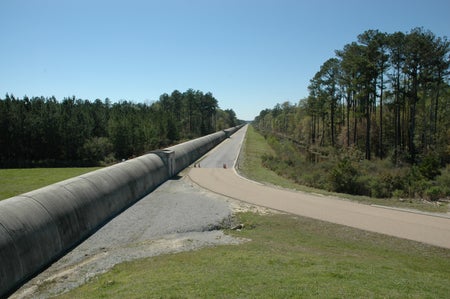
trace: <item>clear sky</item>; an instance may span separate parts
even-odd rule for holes
[[[397,31],[407,32],[416,27],[423,27],[442,37],[450,35],[450,0],[380,0],[376,1],[354,0],[153,0],[144,1],[126,0],[119,1],[109,0],[0,0],[0,97],[8,93],[17,96],[55,96],[59,101],[68,96],[92,100],[110,98],[113,102],[122,100],[147,103],[158,100],[159,96],[177,89],[183,92],[189,88],[213,93],[222,109],[232,108],[240,119],[251,120],[262,110],[286,101],[296,102],[307,95],[309,81],[327,59],[334,57],[334,51],[353,41],[365,30],[374,29],[390,33]]]

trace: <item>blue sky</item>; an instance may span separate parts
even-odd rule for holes
[[[252,120],[261,110],[286,101],[296,102],[307,95],[309,81],[327,59],[334,57],[334,51],[353,41],[365,30],[374,29],[390,33],[397,31],[407,32],[416,27],[423,27],[442,37],[450,35],[450,0],[381,0],[377,1],[351,0],[296,0],[159,0],[138,1],[132,0],[117,1],[73,0],[0,0],[0,97],[8,93],[17,96],[55,96],[60,100],[68,96],[92,100],[109,98],[113,101],[124,100],[147,103],[158,100],[159,95],[177,90],[184,91],[190,88],[213,93],[222,109],[232,108],[240,119]]]

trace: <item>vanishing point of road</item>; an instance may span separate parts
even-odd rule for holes
[[[188,175],[193,182],[206,189],[219,194],[253,204],[294,214],[374,232],[425,243],[441,247],[450,248],[450,218],[448,214],[436,215],[357,203],[333,197],[275,188],[251,181],[240,176],[234,168],[234,163],[237,159],[241,145],[244,139],[247,127],[244,127],[209,153],[199,162],[201,167],[191,168]]]

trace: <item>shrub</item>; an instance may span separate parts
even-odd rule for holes
[[[436,177],[436,183],[441,189],[445,197],[446,196],[450,196],[450,165],[446,165],[448,166],[442,170],[440,175]]]
[[[113,146],[109,139],[105,137],[94,137],[87,140],[83,146],[81,151],[81,155],[84,159],[84,160],[88,161],[93,164],[97,164],[103,160],[109,155],[111,154]]]
[[[301,180],[299,183],[303,184],[307,186],[319,189],[327,189],[327,177],[320,171],[318,171],[314,169],[309,169],[301,176]]]
[[[397,189],[393,191],[392,196],[395,198],[400,198],[405,197],[404,191],[402,190]]]
[[[268,169],[272,170],[276,167],[275,166],[279,161],[280,160],[276,157],[272,155],[268,154],[263,154],[261,157],[261,159],[263,167],[268,168]]]
[[[370,181],[369,185],[370,193],[369,195],[372,197],[381,198],[385,198],[390,197],[391,193],[388,186],[387,182],[384,180],[382,176],[374,176]]]
[[[409,171],[405,178],[405,187],[404,189],[407,193],[409,197],[423,197],[425,190],[429,188],[430,186],[430,182],[423,176],[421,171],[419,167],[417,166],[412,166],[409,170]]]
[[[400,190],[404,188],[404,179],[401,175],[396,173],[393,171],[385,170],[375,176],[371,176],[374,178],[371,180],[370,191],[371,189],[370,196],[380,198],[387,198],[392,197],[394,190]]]
[[[432,201],[436,201],[443,197],[444,197],[444,193],[443,189],[439,186],[432,186],[425,190],[425,195],[427,199]]]
[[[345,157],[337,163],[331,170],[329,175],[329,179],[332,190],[333,191],[345,193],[356,194],[357,192],[357,179],[358,173],[357,169],[353,166],[351,161],[346,157]]]
[[[426,178],[430,180],[432,180],[441,173],[439,169],[441,165],[440,164],[439,158],[437,155],[433,154],[427,154],[422,160],[419,164],[419,169],[422,175]]]
[[[355,189],[353,194],[371,196],[371,187],[373,184],[374,177],[370,175],[364,174],[357,176],[357,178],[355,184]]]

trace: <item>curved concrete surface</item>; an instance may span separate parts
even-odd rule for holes
[[[213,192],[246,202],[299,215],[370,231],[421,242],[450,249],[450,219],[446,218],[389,209],[352,202],[328,196],[323,196],[274,188],[243,178],[236,173],[234,169],[224,169],[219,166],[215,168],[200,168],[191,168],[188,174],[191,180],[200,186]],[[224,142],[214,151],[227,152],[233,157],[234,145],[224,148],[231,144]],[[211,165],[220,165],[221,161],[207,161]],[[241,130],[232,137],[245,136],[241,133],[245,130]],[[208,155],[213,160],[215,155]],[[219,159],[225,159],[218,155]]]
[[[161,184],[196,160],[240,128],[234,127],[159,151],[51,185],[40,189],[17,196],[0,202],[0,297],[4,296],[86,238],[113,217],[149,193]]]

